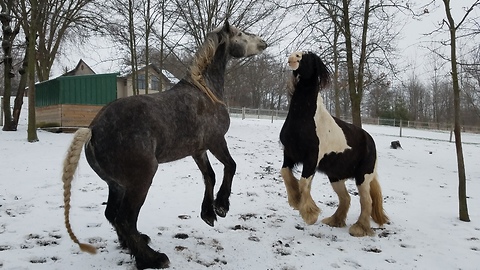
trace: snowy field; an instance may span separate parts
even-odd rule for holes
[[[232,118],[231,127],[227,135],[230,151],[237,163],[231,198],[231,208],[226,218],[218,220],[214,228],[209,227],[199,217],[204,188],[200,172],[191,158],[160,165],[146,202],[139,216],[139,230],[152,238],[152,247],[169,255],[172,269],[247,269],[251,270],[352,269],[480,269],[480,135],[463,134],[463,147],[466,166],[468,202],[471,222],[459,222],[457,191],[458,181],[455,145],[449,141],[449,133],[404,129],[400,139],[398,128],[379,126],[364,126],[376,140],[379,161],[378,166],[387,214],[392,222],[381,228],[372,222],[376,233],[375,237],[353,238],[348,233],[348,228],[331,228],[321,223],[320,219],[332,215],[336,208],[337,199],[325,176],[318,174],[313,181],[312,196],[323,211],[316,224],[307,227],[297,212],[289,207],[284,186],[279,173],[282,161],[282,152],[278,137],[283,122],[265,120]],[[26,125],[24,120],[17,132],[0,132],[0,269],[135,269],[130,255],[119,247],[115,233],[103,214],[107,197],[107,185],[89,168],[83,153],[78,173],[73,184],[72,211],[71,219],[74,231],[81,240],[95,245],[101,251],[96,255],[81,253],[77,245],[70,240],[63,225],[63,204],[61,176],[61,167],[65,153],[73,135],[38,131],[39,143],[26,142]],[[346,225],[354,224],[359,214],[360,208],[354,184],[351,180],[347,188],[352,196],[352,203]],[[223,167],[211,156],[217,179],[221,181]],[[392,140],[400,140],[404,150],[389,149]]]

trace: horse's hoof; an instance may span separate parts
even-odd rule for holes
[[[229,210],[229,203],[228,199],[224,200],[219,200],[218,196],[214,204],[214,210],[217,216],[224,218],[225,218]]]
[[[224,218],[226,217],[228,210],[227,210],[222,207],[215,207],[214,209],[216,214],[221,217]]]
[[[372,236],[374,235],[374,231],[371,229],[369,225],[363,225],[358,222],[351,226],[349,230],[349,234],[355,237]]]
[[[346,225],[345,220],[343,220],[339,219],[334,216],[330,216],[332,217],[324,218],[321,222],[331,227],[345,227]]]
[[[136,265],[138,269],[145,269],[149,268],[158,269],[168,268],[170,263],[170,262],[167,256],[163,253],[154,252],[156,254],[152,257],[146,258],[140,258],[136,257]]]
[[[318,208],[314,203],[310,205],[305,205],[299,209],[301,216],[306,224],[311,225],[315,223],[318,219],[318,217],[321,211],[320,208]]]
[[[203,221],[207,224],[212,227],[214,227],[214,224],[216,220],[217,220],[215,215],[211,216],[213,215],[208,215],[201,213],[201,217]]]

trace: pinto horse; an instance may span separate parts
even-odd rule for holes
[[[69,218],[70,208],[71,184],[84,145],[87,161],[93,169],[108,185],[109,192],[105,215],[116,231],[121,247],[128,248],[135,259],[137,269],[169,267],[169,260],[166,255],[155,251],[148,246],[149,237],[137,231],[137,219],[159,164],[174,161],[191,155],[203,175],[205,190],[201,210],[201,217],[208,225],[213,226],[218,217],[225,217],[229,209],[229,198],[236,165],[230,154],[224,137],[231,124],[226,106],[222,101],[224,89],[224,77],[228,59],[252,56],[262,52],[267,46],[266,42],[256,35],[241,31],[227,22],[223,26],[218,28],[207,34],[206,39],[196,53],[187,76],[169,90],[157,94],[134,96],[118,99],[105,106],[97,115],[88,128],[82,128],[77,131],[68,150],[63,169],[65,212],[65,224],[70,237],[84,251],[95,253],[95,247],[80,242],[72,231]],[[214,201],[215,174],[207,155],[207,149],[224,165],[223,181]]]
[[[357,222],[350,227],[349,233],[356,237],[373,235],[373,231],[370,226],[370,215],[380,226],[389,221],[383,210],[383,199],[380,186],[377,177],[376,164],[377,158],[374,140],[365,130],[334,117],[329,114],[324,105],[319,91],[330,83],[330,71],[316,54],[309,52],[293,52],[288,59],[288,63],[293,72],[293,90],[291,97],[288,114],[280,134],[280,140],[284,147],[284,158],[281,173],[286,187],[289,205],[298,210],[306,223],[310,225],[317,221],[320,210],[313,200],[310,193],[313,177],[316,171],[326,174],[339,200],[339,205],[335,213],[330,217],[323,219],[322,222],[333,227],[344,227],[348,210],[350,206],[350,196],[345,186],[345,179],[354,178],[360,195],[361,213]],[[298,164],[303,164],[300,181],[293,175],[292,168]]]

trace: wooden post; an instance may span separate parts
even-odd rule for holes
[[[242,120],[246,119],[245,118],[245,107],[242,107]]]
[[[402,137],[402,118],[400,121],[400,137]]]
[[[4,96],[0,97],[0,126],[3,126],[3,97]]]

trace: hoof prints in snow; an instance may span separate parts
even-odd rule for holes
[[[35,257],[28,260],[33,264],[43,264],[48,262],[49,261],[55,262],[59,260],[59,258],[55,257],[46,258],[44,257]]]

